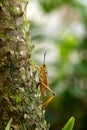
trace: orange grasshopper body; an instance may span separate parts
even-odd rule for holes
[[[46,67],[45,63],[44,65],[43,63],[40,67],[40,75],[39,80],[41,92],[43,95],[47,90],[50,91],[54,96],[55,94],[48,86],[48,77]]]
[[[42,96],[46,91],[52,92],[51,93],[54,95],[48,99],[43,105],[42,107],[45,108],[54,97],[55,95],[54,91],[51,90],[48,85],[48,76],[46,67],[45,62],[45,54],[47,53],[44,53],[44,64],[43,64],[39,67],[35,66],[36,69],[40,71],[39,79],[39,83]]]

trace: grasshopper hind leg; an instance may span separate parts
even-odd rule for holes
[[[51,96],[48,100],[43,103],[42,108],[45,109],[46,107],[51,101],[55,96]]]

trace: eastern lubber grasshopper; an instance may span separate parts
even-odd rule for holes
[[[44,54],[44,63],[40,66],[39,67],[35,65],[33,66],[40,72],[39,75],[39,81],[38,83],[40,86],[41,93],[43,96],[45,92],[48,91],[52,93],[52,95],[48,100],[43,103],[42,107],[45,108],[54,97],[55,95],[54,91],[50,89],[50,87],[48,85],[48,77],[47,70],[45,62],[45,58],[46,52]]]

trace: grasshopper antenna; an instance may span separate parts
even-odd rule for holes
[[[44,65],[45,63],[46,52],[45,50],[44,57]]]

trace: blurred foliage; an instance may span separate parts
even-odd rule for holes
[[[56,8],[58,8],[58,7],[63,5],[64,4],[69,4],[73,5],[75,1],[73,0],[52,0],[54,1],[50,0],[39,0],[39,1],[41,5],[44,10],[44,11],[49,12]]]
[[[8,123],[5,129],[6,130],[10,130],[11,129],[12,119],[13,118],[11,118]]]
[[[43,46],[42,42],[48,40],[52,42],[57,50],[58,54],[58,56],[55,62],[50,65],[47,63],[48,64],[48,68],[53,67],[54,67],[56,71],[54,71],[53,75],[52,80],[48,79],[52,82],[49,83],[52,88],[53,86],[55,93],[56,91],[56,96],[54,100],[48,106],[46,110],[46,117],[47,121],[51,124],[50,130],[61,130],[67,120],[72,116],[74,116],[76,121],[74,130],[86,130],[87,128],[87,78],[87,2],[85,3],[78,0],[38,0],[39,3],[43,11],[48,15],[54,10],[67,5],[73,10],[77,12],[81,19],[78,20],[78,22],[81,22],[84,28],[85,34],[81,37],[77,37],[77,35],[70,32],[67,33],[66,29],[67,27],[68,29],[68,24],[66,28],[66,24],[67,23],[63,21],[63,26],[65,26],[65,30],[59,33],[59,35],[55,35],[55,34],[51,32],[47,34],[43,31],[45,27],[45,25],[38,24],[34,21],[32,21],[31,28],[31,37],[33,42],[37,44],[40,42],[42,46]],[[38,47],[34,55],[42,54],[41,53],[41,51],[38,44]],[[75,22],[72,20],[68,22]],[[44,48],[49,52],[46,47]]]
[[[73,117],[72,116],[62,129],[63,130],[72,130],[75,122],[75,118]]]

